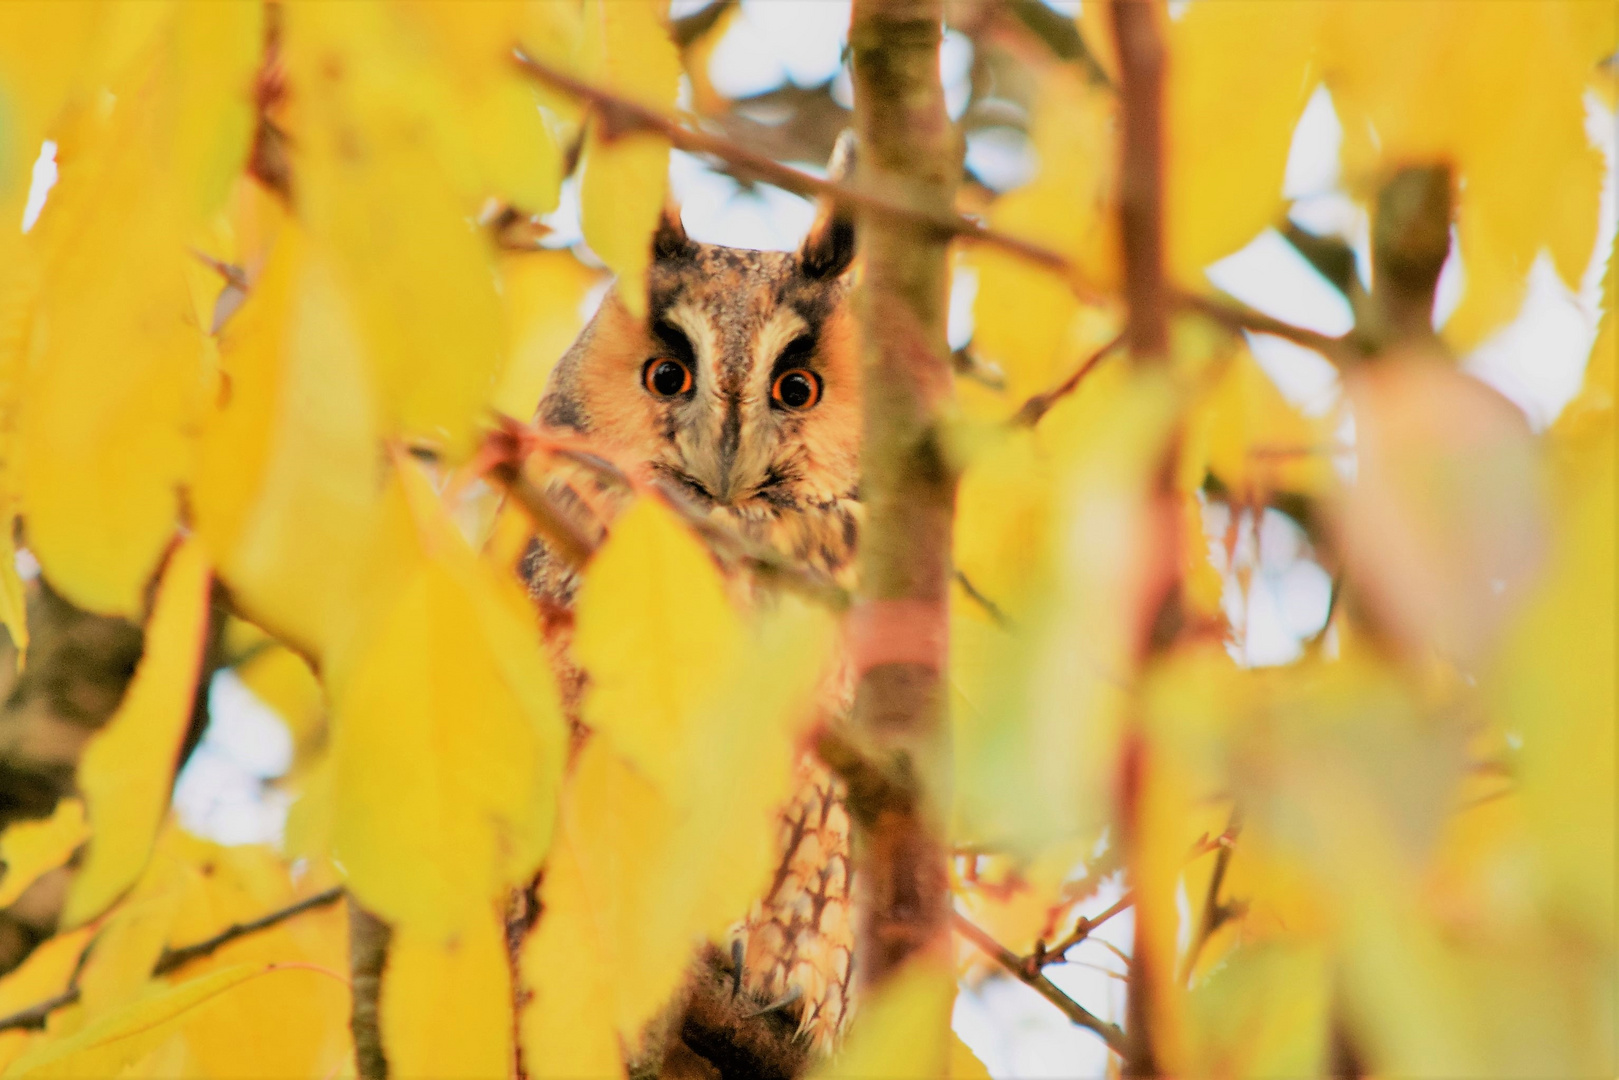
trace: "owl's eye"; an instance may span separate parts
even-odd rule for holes
[[[811,371],[799,367],[784,372],[777,377],[772,387],[771,396],[773,401],[790,409],[800,411],[806,410],[814,406],[820,398],[822,386],[820,377]]]
[[[693,385],[693,378],[690,368],[685,364],[677,360],[668,358],[654,358],[646,363],[643,370],[643,382],[647,390],[656,396],[666,398],[676,396],[690,391]]]

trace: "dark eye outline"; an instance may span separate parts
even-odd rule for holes
[[[642,380],[644,388],[655,397],[666,400],[690,393],[694,385],[694,378],[690,365],[679,359],[667,356],[655,356],[643,365]],[[684,378],[681,387],[673,393],[664,393],[654,385],[655,373],[665,364],[675,365],[681,372]]]
[[[771,402],[780,407],[795,412],[804,412],[816,407],[823,394],[823,381],[818,374],[808,368],[796,367],[780,372],[774,379],[771,389]],[[782,383],[791,375],[800,375],[806,378],[811,388],[811,395],[808,401],[800,405],[793,405],[783,400],[782,393]]]

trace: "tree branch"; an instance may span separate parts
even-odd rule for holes
[[[1340,368],[1359,358],[1359,354],[1349,336],[1336,337],[1319,333],[1271,317],[1234,301],[1176,290],[1174,297],[1177,306],[1208,318],[1233,332],[1248,331],[1273,335],[1319,352]]]
[[[849,210],[873,214],[938,236],[961,238],[1007,250],[1065,277],[1081,295],[1098,296],[1100,291],[1083,284],[1073,263],[1060,253],[1033,242],[993,230],[944,206],[930,209],[874,190],[817,177],[745,148],[730,139],[685,126],[676,119],[580,79],[519,51],[513,53],[520,68],[532,77],[587,103],[596,113],[608,138],[636,131],[652,132],[666,138],[676,149],[717,159],[733,177],[746,182],[761,181],[806,197],[827,199]]]
[[[1121,90],[1120,219],[1128,318],[1126,334],[1131,352],[1139,362],[1167,360],[1170,293],[1164,282],[1163,155],[1163,109],[1165,49],[1160,32],[1161,6],[1150,0],[1111,0],[1111,14],[1117,45]]]
[[[1013,953],[960,913],[953,912],[954,928],[1007,971],[1034,990],[1056,1007],[1073,1023],[1099,1035],[1114,1053],[1125,1056],[1128,1046],[1127,1035],[1121,1028],[1094,1015],[1067,995],[1038,970],[1032,971]]]

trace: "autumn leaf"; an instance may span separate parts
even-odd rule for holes
[[[417,935],[407,928],[391,942],[381,995],[383,1031],[391,1072],[403,1077],[507,1077],[512,1063],[511,976],[503,928],[492,907],[484,919],[470,919],[455,939],[445,942]]]
[[[590,126],[581,167],[581,215],[585,239],[598,256],[618,275],[618,294],[632,313],[642,313],[645,303],[645,275],[651,259],[650,239],[666,199],[669,145],[662,137],[643,133],[627,134],[605,131],[601,118]],[[665,110],[673,104],[680,70],[677,54],[652,0],[587,0],[585,15],[586,50],[595,78],[638,103]]]
[[[527,878],[546,852],[565,737],[547,670],[511,585],[493,578],[451,526],[425,477],[403,460],[387,497],[373,580],[361,627],[333,665],[333,844],[356,896],[371,909],[432,939],[449,942],[505,888]]]
[[[62,799],[49,818],[37,821],[19,821],[8,826],[0,836],[0,860],[4,865],[4,876],[0,878],[0,908],[8,907],[42,874],[65,864],[73,853],[90,835],[83,802],[78,799]]]
[[[144,866],[167,808],[179,746],[189,723],[209,617],[210,570],[201,543],[189,538],[175,547],[158,587],[151,617],[147,626],[144,653],[119,709],[85,749],[78,776],[93,834],[84,864],[75,879],[62,917],[70,927],[97,915],[134,882]]]

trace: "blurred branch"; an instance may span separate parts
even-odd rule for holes
[[[1117,46],[1121,88],[1120,111],[1120,223],[1128,317],[1126,335],[1132,355],[1139,362],[1156,362],[1168,359],[1168,319],[1171,296],[1164,279],[1163,150],[1163,108],[1165,49],[1161,36],[1161,5],[1147,0],[1112,0],[1110,9]]]
[[[761,181],[807,197],[824,198],[852,210],[879,215],[940,236],[957,237],[1006,250],[1064,276],[1080,295],[1099,295],[1079,278],[1075,267],[1063,254],[1017,237],[995,231],[950,210],[924,208],[888,194],[817,177],[745,148],[731,139],[687,127],[674,118],[581,80],[519,51],[513,55],[521,69],[537,80],[589,103],[602,125],[604,137],[611,138],[639,130],[664,136],[676,149],[717,159],[728,173],[744,182]]]
[[[1370,308],[1373,325],[1366,327],[1372,352],[1381,352],[1396,344],[1436,342],[1432,319],[1438,279],[1449,253],[1454,196],[1452,175],[1447,165],[1401,169],[1380,189],[1372,225],[1373,287]]]
[[[1030,397],[1012,418],[1013,424],[1033,427],[1063,397],[1073,392],[1083,378],[1087,375],[1105,358],[1125,343],[1125,336],[1121,333],[1090,355],[1075,371],[1058,386]]]
[[[208,956],[226,944],[277,925],[306,912],[335,903],[345,894],[341,887],[334,887],[252,921],[234,925],[212,937],[188,946],[164,950],[150,972],[153,979],[168,974],[190,963]],[[80,997],[79,980],[98,938],[92,938],[81,951],[65,989],[60,993],[21,1010],[0,1018],[0,1032],[11,1030],[42,1030],[53,1011],[76,1003]]]
[[[1135,903],[1134,891],[1127,891],[1111,906],[1093,918],[1081,917],[1077,922],[1072,932],[1049,949],[1039,946],[1026,963],[1037,970],[1047,965],[1063,961],[1068,951],[1087,939],[1092,932]]]
[[[1008,628],[1011,624],[1009,619],[995,602],[979,590],[963,571],[958,568],[954,572],[955,581],[972,601],[978,605],[999,627]]]
[[[954,928],[1007,971],[1034,990],[1056,1007],[1073,1023],[1099,1035],[1113,1052],[1124,1056],[1129,1043],[1125,1032],[1116,1025],[1097,1017],[1071,998],[1037,970],[1032,971],[1013,953],[957,911],[952,913]]]
[[[331,905],[342,899],[345,890],[340,886],[335,886],[250,922],[234,924],[212,937],[190,945],[165,949],[154,966],[152,973],[154,977],[164,975],[198,959],[204,958],[224,946],[243,937],[271,928],[306,912]]]
[[[389,1069],[380,1030],[380,985],[387,961],[387,954],[392,934],[391,928],[378,917],[351,902],[349,908],[351,985],[352,989],[351,1028],[354,1043],[356,1074],[359,1080],[387,1080]]]
[[[1202,915],[1198,928],[1186,952],[1182,977],[1183,984],[1189,985],[1199,957],[1208,940],[1230,919],[1241,917],[1247,906],[1241,903],[1225,904],[1218,899],[1232,856],[1233,847],[1228,843],[1219,847],[1203,906]],[[1234,812],[1223,838],[1231,836],[1240,828],[1240,816]]]
[[[1271,317],[1233,300],[1205,296],[1177,290],[1174,295],[1176,306],[1208,318],[1233,332],[1248,331],[1276,336],[1317,351],[1341,368],[1359,358],[1359,354],[1349,336],[1335,337],[1306,329]]]

